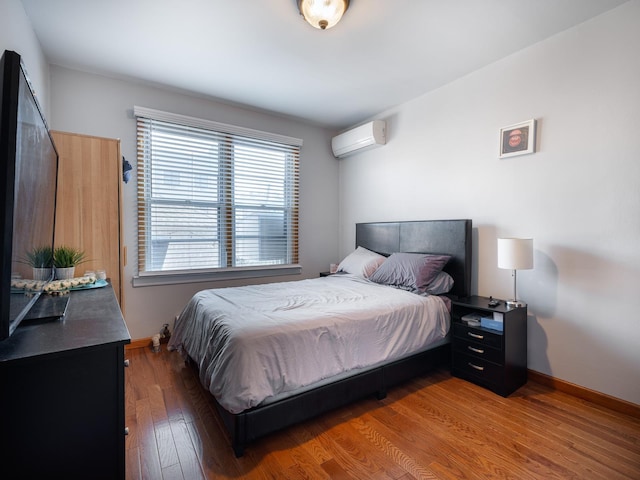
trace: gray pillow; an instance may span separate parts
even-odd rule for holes
[[[435,279],[438,274],[450,259],[450,255],[441,255],[410,253],[394,253],[368,278],[372,281],[381,284],[408,288],[414,290],[425,292],[428,285]]]
[[[454,284],[454,279],[447,273],[442,271],[438,273],[433,281],[429,283],[425,290],[427,294],[435,295],[439,295],[447,293],[451,290]]]

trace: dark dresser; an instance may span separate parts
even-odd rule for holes
[[[66,315],[63,319],[39,324],[21,324],[10,338],[0,342],[0,397],[2,472],[14,472],[12,478],[125,479],[125,454],[124,345],[130,342],[130,336],[112,288],[107,287],[71,292]]]

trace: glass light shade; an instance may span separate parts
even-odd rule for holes
[[[498,268],[517,270],[533,269],[533,239],[507,238],[498,238]]]
[[[349,0],[298,0],[298,6],[301,14],[309,24],[316,28],[324,30],[332,27],[340,21],[349,4]]]

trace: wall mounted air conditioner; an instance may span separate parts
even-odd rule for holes
[[[332,138],[332,149],[335,157],[341,158],[386,144],[386,126],[384,120],[376,120],[347,131]]]

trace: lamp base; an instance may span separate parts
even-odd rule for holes
[[[506,306],[512,308],[522,307],[526,307],[527,305],[526,303],[520,300],[511,299],[506,301]]]

